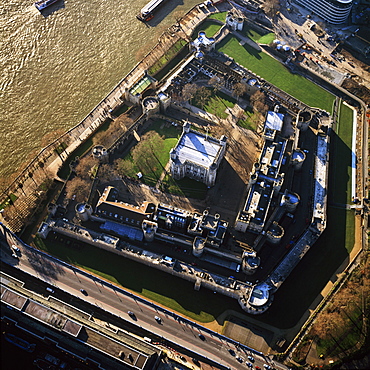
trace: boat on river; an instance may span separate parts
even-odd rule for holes
[[[40,11],[41,11],[51,5],[55,3],[60,0],[42,0],[34,3],[35,7]]]
[[[141,9],[140,14],[136,17],[141,21],[146,22],[150,20],[154,17],[154,13],[168,0],[151,0],[150,2]]]

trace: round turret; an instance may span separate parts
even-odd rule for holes
[[[97,159],[99,159],[100,163],[108,163],[109,159],[109,155],[107,150],[104,146],[100,145],[96,145],[93,149],[92,152],[92,156]]]
[[[151,117],[151,116],[159,111],[160,107],[160,106],[159,102],[157,98],[152,96],[147,96],[149,97],[145,97],[142,101],[142,103],[143,113],[144,111],[147,115],[147,117]]]
[[[270,243],[275,244],[281,243],[280,242],[281,240],[284,235],[284,228],[276,222],[274,221],[270,227],[266,234],[267,235],[267,239]]]
[[[193,243],[192,252],[195,257],[199,257],[203,254],[205,247],[206,240],[203,238],[197,236],[196,238],[195,236]]]
[[[301,111],[298,116],[297,119],[297,126],[301,131],[305,131],[308,129],[312,116],[311,112],[307,111]]]
[[[145,240],[149,242],[153,241],[154,239],[154,237],[158,228],[158,224],[155,222],[150,221],[148,220],[144,220],[142,223],[142,228],[144,235]]]
[[[299,195],[295,193],[291,193],[285,192],[281,199],[280,206],[283,206],[287,212],[293,212],[297,209],[296,208],[300,201],[300,199]]]
[[[306,154],[301,150],[299,149],[297,149],[293,151],[291,158],[291,163],[295,171],[299,171],[302,167],[303,163],[304,162],[306,158]]]
[[[82,221],[87,221],[89,220],[92,213],[92,208],[89,204],[85,203],[78,203],[75,207],[76,214],[78,218]]]

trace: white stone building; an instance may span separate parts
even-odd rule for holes
[[[183,132],[175,148],[172,148],[170,152],[170,168],[171,174],[174,179],[178,180],[184,177],[188,177],[204,183],[208,186],[213,186],[215,183],[217,171],[226,149],[226,143],[227,139],[224,135],[218,140],[208,135],[190,129],[190,123],[186,122],[183,127]]]

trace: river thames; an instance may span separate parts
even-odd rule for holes
[[[149,26],[137,20],[136,16],[148,0],[60,0],[50,8],[44,16],[34,7],[32,0],[9,0],[0,3],[0,64],[2,73],[0,79],[0,178],[7,178],[21,166],[26,163],[43,147],[63,132],[79,123],[132,68],[154,45],[160,34],[201,0],[169,0],[154,17]]]

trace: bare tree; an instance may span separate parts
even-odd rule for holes
[[[187,102],[192,99],[195,95],[198,89],[198,87],[196,84],[192,83],[191,84],[187,84],[183,87],[182,92],[182,98]]]
[[[133,123],[133,121],[130,117],[125,114],[122,114],[111,123],[106,131],[101,131],[94,135],[93,140],[94,145],[102,145],[107,148],[110,148],[127,130]]]
[[[225,79],[222,77],[216,76],[214,76],[209,79],[208,84],[214,88],[214,90],[218,91],[222,89],[225,85]]]
[[[234,84],[232,89],[233,95],[237,97],[238,98],[242,96],[247,92],[247,88],[246,85],[241,82],[237,82],[239,83]]]
[[[131,160],[123,159],[117,159],[115,162],[116,172],[117,170],[118,175],[123,176],[130,176],[131,172],[132,174],[134,169],[134,164]]]
[[[203,110],[209,99],[211,95],[211,91],[207,88],[205,86],[201,86],[197,91],[194,97],[194,98],[196,101],[201,107]]]
[[[252,106],[255,112],[258,112],[262,114],[263,115],[265,115],[268,109],[268,107],[265,103],[265,95],[262,91],[258,90],[252,96],[251,94],[250,101]]]
[[[72,198],[73,195],[77,196],[75,198],[77,202],[86,202],[89,194],[91,182],[86,179],[80,178],[81,177],[76,177],[67,182],[66,187],[67,198]]]
[[[133,119],[131,118],[126,114],[122,114],[117,118],[115,119],[114,124],[112,126],[113,129],[119,129],[119,127],[114,125],[119,125],[122,131],[122,135],[129,127],[131,127],[133,123]]]
[[[98,165],[98,159],[95,158],[91,156],[86,156],[82,158],[81,158],[75,169],[76,174],[81,178],[87,180],[91,178],[91,174],[94,167],[94,166]]]
[[[268,110],[268,106],[263,102],[261,101],[257,101],[256,103],[255,101],[254,107],[253,107],[255,111],[260,113],[263,116],[265,116]]]
[[[280,5],[279,0],[267,0],[269,1],[265,1],[263,8],[267,16],[271,18],[275,16],[277,12],[280,8]]]
[[[118,174],[116,170],[112,165],[108,164],[101,164],[99,167],[98,173],[97,175],[102,182],[108,182],[116,180]]]

